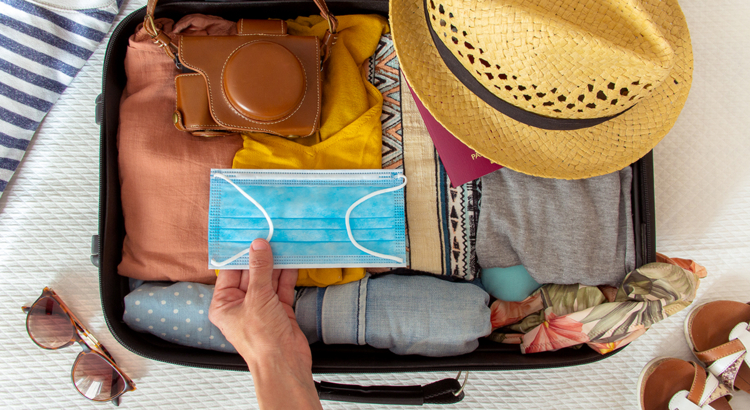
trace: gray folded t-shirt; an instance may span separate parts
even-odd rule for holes
[[[632,171],[629,166],[620,171],[597,177],[578,180],[562,180],[534,177],[504,168],[482,177],[482,195],[477,237],[477,254],[482,269],[523,265],[538,283],[600,285],[618,285],[635,266],[634,238],[631,205]]]

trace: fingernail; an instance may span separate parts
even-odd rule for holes
[[[263,250],[267,250],[269,249],[269,245],[265,240],[259,239],[257,239],[253,241],[251,245],[251,249],[255,251]]]

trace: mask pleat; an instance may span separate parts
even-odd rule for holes
[[[346,230],[336,230],[324,229],[314,230],[310,229],[292,230],[286,230],[276,229],[271,243],[287,242],[298,243],[327,242],[350,242]],[[252,240],[248,242],[248,238],[263,238],[267,236],[269,230],[251,230],[234,229],[230,230],[223,230],[219,236],[221,242],[238,242],[247,244],[248,247]],[[358,242],[365,241],[391,241],[396,240],[396,235],[392,227],[383,227],[385,228],[360,230],[353,229],[353,236]]]
[[[245,186],[237,184],[263,206],[273,221],[277,218],[343,218],[345,211],[356,201],[366,195],[383,188],[377,187],[335,187],[331,186],[315,187],[298,187],[294,186],[282,188],[267,186]],[[262,212],[228,184],[222,189],[221,206],[221,217],[240,218],[263,218]],[[362,204],[352,212],[352,218],[365,217],[394,217],[394,193],[388,193],[371,199]]]
[[[345,230],[345,218],[273,218],[273,221],[275,230],[297,229],[340,229]],[[218,222],[220,230],[231,230],[235,229],[252,230],[261,230],[265,229],[267,234],[268,222],[262,217],[260,218],[221,218]],[[376,229],[393,228],[398,222],[397,218],[351,218],[350,223],[353,230],[364,229]]]

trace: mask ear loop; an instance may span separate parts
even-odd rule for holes
[[[267,243],[271,241],[274,231],[274,227],[270,217],[262,206],[241,188],[224,175],[219,173],[215,173],[214,176],[225,180],[235,188],[246,198],[260,210],[266,219],[269,226],[269,233],[266,239]],[[244,254],[249,253],[249,248],[242,251],[222,262],[217,262],[213,259],[211,259],[211,265],[218,267],[222,267],[236,260],[244,255]]]
[[[403,183],[397,186],[373,192],[363,197],[350,206],[346,213],[345,222],[349,239],[355,247],[368,254],[377,257],[394,261],[399,263],[403,263],[403,259],[395,256],[387,255],[372,251],[362,246],[354,239],[350,224],[350,216],[352,211],[360,204],[378,195],[399,190],[406,186],[407,182],[407,178],[403,175],[399,175],[397,176],[403,179]]]

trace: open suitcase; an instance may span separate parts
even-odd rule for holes
[[[145,16],[145,7],[125,18],[114,30],[108,45],[103,71],[103,92],[97,100],[97,119],[101,127],[100,212],[99,231],[92,241],[92,262],[99,267],[101,296],[105,319],[114,337],[132,352],[148,358],[179,365],[226,370],[248,370],[244,360],[238,355],[191,348],[171,343],[151,335],[134,331],[123,322],[124,298],[129,292],[128,278],[119,275],[116,271],[121,260],[125,231],[122,211],[118,170],[117,132],[119,120],[119,104],[126,81],[123,63],[129,38]],[[525,355],[515,346],[480,340],[479,348],[469,354],[452,357],[401,356],[368,346],[311,344],[313,359],[313,373],[343,373],[538,369],[586,364],[605,359],[617,351],[602,356],[588,347]],[[315,382],[321,399],[330,400],[394,404],[451,403],[463,399],[463,392],[458,379],[446,379],[424,386],[358,386]],[[184,2],[161,0],[156,10],[156,16],[177,19],[187,14],[198,13],[218,16],[235,21],[238,16],[252,18],[293,18],[299,15],[314,15],[319,11],[311,0],[284,0],[241,2]],[[633,165],[632,205],[635,235],[636,263],[638,267],[656,260],[652,153],[649,153]],[[328,8],[336,15],[367,13],[388,14],[388,0],[328,0]]]

